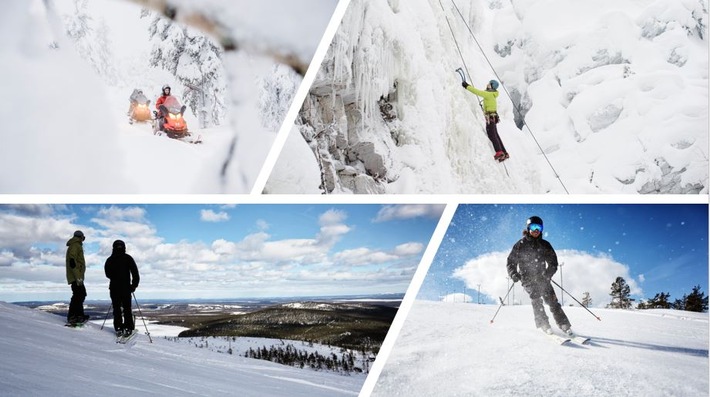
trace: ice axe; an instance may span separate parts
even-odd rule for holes
[[[460,76],[462,80],[462,82],[465,82],[466,80],[464,72],[461,67],[460,67],[455,70]]]

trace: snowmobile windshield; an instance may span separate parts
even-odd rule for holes
[[[176,113],[181,113],[181,109],[182,107],[176,97],[172,96],[168,96],[165,100],[163,104],[168,110],[171,113],[178,114]]]

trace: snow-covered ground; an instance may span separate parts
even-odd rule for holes
[[[366,376],[356,374],[349,376],[308,369],[299,369],[265,361],[218,353],[189,345],[179,344],[154,335],[152,344],[144,334],[138,334],[135,345],[125,346],[116,344],[110,326],[100,330],[98,324],[91,324],[79,329],[66,328],[61,316],[0,302],[0,352],[0,396],[124,396],[128,394],[146,396],[272,396],[296,397],[335,396],[357,396]],[[137,324],[139,331],[143,324]]]
[[[264,190],[270,193],[317,193],[323,177],[334,193],[631,193],[708,193],[708,1],[669,1],[606,0],[593,3],[582,0],[501,1],[497,0],[450,1],[422,0],[381,2],[365,0],[352,0],[298,120],[301,130],[294,128]],[[467,80],[481,90],[490,79],[502,80],[498,102],[500,136],[511,157],[503,165],[495,162],[477,97],[464,90],[455,69],[461,67],[471,73]],[[379,100],[385,97],[393,107],[394,121],[381,116]],[[312,137],[311,146],[319,149],[316,157],[298,132]],[[524,113],[528,128],[520,129],[519,109]]]
[[[535,328],[531,306],[503,306],[493,324],[489,323],[498,307],[491,305],[435,302],[416,300],[410,311],[371,395],[375,397],[416,396],[609,396],[707,396],[709,392],[708,379],[708,314],[668,310],[629,311],[593,308],[600,322],[580,307],[564,307],[576,333],[593,338],[591,344],[558,345]]]

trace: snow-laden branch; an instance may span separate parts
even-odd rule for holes
[[[288,66],[301,76],[305,75],[310,60],[304,60],[300,56],[275,47],[266,43],[257,43],[247,40],[237,40],[232,33],[232,29],[202,10],[178,5],[169,0],[126,0],[152,10],[172,20],[198,29],[213,37],[226,52],[241,50],[254,55],[258,55],[272,59],[277,62]]]

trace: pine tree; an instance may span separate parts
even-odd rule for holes
[[[222,66],[222,49],[211,39],[188,27],[182,27],[156,14],[151,22],[148,31],[153,44],[150,61],[151,66],[162,68],[170,73],[186,88],[181,98],[197,117],[201,128],[205,128],[220,124],[225,112],[224,96],[226,87],[224,72]],[[150,13],[143,12],[141,16],[146,16]]]
[[[589,292],[584,292],[582,300],[582,303],[584,307],[588,307],[592,305],[592,299]]]
[[[92,68],[110,85],[115,85],[118,80],[118,72],[114,66],[115,62],[111,50],[113,46],[108,36],[108,28],[103,20],[99,21],[98,28],[94,28],[94,21],[88,13],[87,8],[88,4],[88,0],[75,0],[74,5],[75,9],[72,15],[64,17],[64,25],[67,36],[70,38],[80,56],[89,63]]]
[[[704,292],[700,291],[700,285],[695,286],[690,294],[684,297],[684,302],[685,310],[689,311],[700,312],[704,312],[708,310],[708,297],[705,296]]]
[[[617,277],[616,280],[612,283],[611,290],[611,294],[612,300],[608,307],[613,308],[617,308],[626,309],[631,307],[630,288],[626,282],[623,277]]]
[[[668,309],[672,307],[672,305],[669,300],[670,296],[670,293],[665,293],[661,292],[656,294],[655,296],[647,301],[646,306],[647,309],[652,309],[657,308]]]

